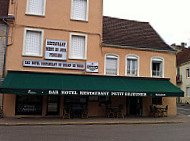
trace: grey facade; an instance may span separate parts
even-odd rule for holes
[[[4,58],[6,43],[6,25],[2,23],[0,23],[0,79],[3,77],[3,73],[4,63]],[[1,101],[2,96],[0,93],[0,106],[1,108],[1,104],[2,100]],[[0,81],[0,85],[2,83],[1,80]]]

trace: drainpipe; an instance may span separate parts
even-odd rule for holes
[[[6,29],[6,44],[5,49],[4,58],[3,71],[3,78],[5,78],[6,62],[7,50],[8,45],[8,41],[9,29],[9,22],[8,24],[4,18],[3,21],[7,26]]]

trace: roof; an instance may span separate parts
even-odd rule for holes
[[[145,49],[161,50],[172,51],[176,51],[173,49],[163,41],[156,31],[154,30],[148,22],[141,22],[123,19],[114,18],[106,16],[104,16],[103,19],[103,44],[106,44],[122,46],[127,47],[125,46],[138,48]]]
[[[177,66],[181,65],[183,63],[190,61],[190,48],[188,48],[180,52],[176,55]]]

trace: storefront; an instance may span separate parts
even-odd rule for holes
[[[27,115],[50,116],[63,116],[63,109],[67,110],[71,109],[76,112],[75,116],[77,116],[77,112],[81,110],[88,110],[88,117],[106,116],[106,110],[108,106],[117,107],[122,108],[122,113],[126,116],[131,115],[140,116],[144,116],[148,115],[150,105],[156,103],[161,105],[165,105],[168,103],[162,103],[164,98],[173,97],[178,97],[183,96],[183,91],[182,91],[171,83],[170,83],[169,79],[159,79],[139,77],[122,77],[94,75],[66,74],[27,72],[9,71],[3,83],[0,87],[1,92],[6,95],[11,95],[9,98],[11,97],[12,101],[7,99],[6,104],[2,106],[7,109],[10,108],[15,109],[12,115],[21,116]],[[169,108],[170,106],[168,102]]]

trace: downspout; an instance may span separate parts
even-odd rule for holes
[[[8,41],[9,29],[10,25],[9,27],[9,23],[6,22],[4,18],[3,21],[7,26],[6,29],[6,42],[5,49],[4,58],[3,71],[3,78],[5,78],[6,62],[7,50],[8,45]]]

